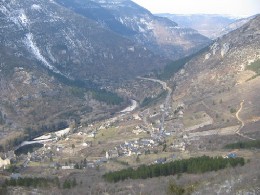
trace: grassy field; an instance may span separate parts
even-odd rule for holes
[[[212,119],[211,118],[207,113],[202,111],[203,112],[198,112],[184,115],[184,120],[183,120],[185,128],[186,127],[190,127],[195,125],[199,125],[200,124],[208,121]]]
[[[255,75],[251,78],[249,80],[253,79],[259,76],[260,74],[260,60],[256,60],[258,61],[253,62],[245,68],[248,70],[250,70],[255,72],[257,74]]]

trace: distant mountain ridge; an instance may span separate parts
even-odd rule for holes
[[[188,15],[182,14],[173,14],[164,13],[160,14],[156,14],[159,16],[165,17],[170,19],[178,23],[179,26],[192,28],[197,30],[200,33],[212,39],[213,39],[217,38],[222,29],[226,27],[237,20],[237,18],[232,17],[228,16],[209,14],[194,14]]]
[[[215,37],[220,37],[232,31],[237,29],[245,24],[255,17],[257,16],[254,16],[256,15],[245,18],[238,19],[221,30],[221,31],[214,34],[212,35]]]
[[[95,0],[91,1],[75,0],[70,1],[60,0],[56,0],[59,4],[64,6],[85,17],[94,20],[102,26],[118,34],[134,41],[135,42],[140,44],[157,54],[173,59],[177,59],[195,52],[207,45],[211,41],[194,30],[189,28],[179,28],[176,23],[168,19],[152,15],[149,11],[129,0]]]

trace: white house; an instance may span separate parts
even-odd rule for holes
[[[7,159],[3,160],[0,156],[0,168],[3,167],[5,168],[7,165],[10,165],[10,159]]]

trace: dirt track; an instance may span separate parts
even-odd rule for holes
[[[241,133],[240,134],[240,130],[244,127],[244,121],[239,117],[239,113],[240,113],[243,107],[244,101],[244,99],[240,104],[240,108],[239,109],[236,113],[236,117],[239,122],[240,120],[241,125],[236,132],[236,134],[245,138],[252,140],[256,140],[256,139],[249,137]]]

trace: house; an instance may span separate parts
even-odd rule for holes
[[[97,163],[95,164],[100,165],[107,162],[108,161],[106,157],[103,157],[95,162]]]
[[[73,164],[69,165],[65,165],[61,166],[61,169],[64,170],[70,170],[74,169],[75,165]]]
[[[162,164],[166,162],[166,158],[160,158],[156,160],[153,162],[156,164]]]
[[[11,164],[10,161],[10,159],[7,159],[3,160],[0,156],[0,168],[3,167],[4,167],[5,170],[5,167]]]
[[[238,156],[234,153],[230,153],[226,156],[229,158],[236,158]]]
[[[106,159],[110,159],[119,157],[118,150],[110,150],[106,152]]]
[[[179,113],[178,113],[180,118],[183,118],[184,113],[182,112],[184,111],[180,110]]]
[[[145,132],[143,129],[139,128],[135,128],[132,132],[137,135],[139,135],[141,133]]]
[[[141,139],[140,142],[140,144],[146,146],[151,147],[151,145],[153,145],[155,143],[154,140],[150,139]]]
[[[89,133],[87,137],[91,138],[95,138],[96,132],[91,132],[90,135]]]
[[[95,163],[93,162],[88,162],[87,165],[88,168],[94,168],[95,167]]]
[[[136,120],[142,120],[138,114],[136,112],[134,115],[133,113],[133,118]]]
[[[137,155],[141,155],[142,153],[136,148],[131,148],[129,151],[128,155],[130,156],[134,154]]]
[[[83,132],[77,132],[79,133],[76,135],[81,136],[83,135]]]

